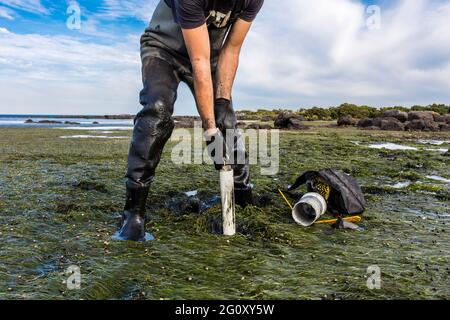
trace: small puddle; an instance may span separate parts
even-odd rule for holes
[[[114,130],[114,131],[118,130],[127,131],[133,130],[133,127],[119,126],[98,126],[96,127],[70,127],[56,128],[54,129],[71,130],[77,130],[96,131],[110,131]]]
[[[440,176],[434,175],[428,175],[430,176],[426,176],[426,178],[432,180],[447,183],[445,184],[450,184],[450,179],[445,178]]]
[[[59,138],[64,139],[129,139],[129,137],[123,136],[106,136],[88,135],[73,135],[71,136],[62,136]]]
[[[436,152],[445,153],[449,151],[449,149],[442,148],[436,149],[428,149],[430,148],[424,150]]]
[[[422,144],[431,145],[440,146],[444,144],[450,143],[450,140],[428,140],[422,139],[417,141],[419,142],[417,143]]]
[[[378,143],[376,144],[372,144],[368,146],[369,148],[378,149],[397,150],[418,150],[417,148],[413,147],[407,146],[391,143]]]
[[[198,190],[192,190],[194,191],[189,191],[184,193],[186,196],[191,197],[197,196],[198,192]]]
[[[399,182],[393,185],[388,185],[391,187],[397,189],[401,189],[409,187],[412,183],[409,181],[405,182]]]

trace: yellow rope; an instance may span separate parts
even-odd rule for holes
[[[349,222],[358,222],[362,220],[363,219],[359,216],[353,216],[344,218],[342,219]],[[334,223],[338,221],[338,219],[332,219],[328,220],[320,220],[315,222],[315,224],[329,224]]]
[[[284,199],[291,209],[293,209],[293,207],[289,201],[280,189],[278,189],[279,192]]]

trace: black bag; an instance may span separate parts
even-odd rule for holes
[[[360,187],[355,179],[349,175],[338,170],[330,169],[325,169],[318,171],[309,171],[300,176],[293,185],[289,187],[289,191],[293,190],[304,184],[307,184],[308,192],[318,192],[314,187],[314,183],[311,181],[317,181],[317,177],[331,188],[327,201],[329,212],[336,215],[354,215],[363,213],[365,211],[366,203],[364,196]]]

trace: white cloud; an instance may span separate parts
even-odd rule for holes
[[[366,28],[365,7],[361,4],[347,0],[334,1],[322,0],[311,1],[305,0],[285,0],[282,7],[277,2],[267,1],[245,48],[241,62],[241,72],[237,81],[247,89],[257,88],[271,96],[279,96],[281,104],[285,103],[293,105],[328,105],[346,101],[379,105],[386,104],[400,104],[429,103],[434,101],[449,102],[450,95],[447,89],[450,84],[450,30],[447,26],[450,16],[450,2],[431,2],[423,0],[409,1],[401,0],[389,8],[382,8],[382,29],[377,31],[371,31]]]
[[[150,0],[103,0],[100,16],[110,18],[114,18],[135,17],[145,22],[149,21],[155,8],[158,1]]]
[[[69,37],[59,36],[46,36],[33,34],[25,35],[10,33],[0,33],[0,84],[2,99],[0,107],[0,113],[16,113],[20,107],[22,112],[39,113],[118,113],[127,112],[126,107],[137,106],[137,95],[140,85],[140,71],[138,47],[137,43],[124,42],[114,45],[103,45],[88,43]]]
[[[450,29],[446,26],[450,20],[450,1],[399,0],[387,7],[382,7],[382,29],[370,32],[365,25],[365,6],[353,0],[284,0],[282,6],[275,0],[266,0],[263,10],[256,22],[243,51],[234,96],[236,106],[242,108],[273,107],[327,106],[348,102],[378,106],[424,104],[435,102],[450,103]],[[141,88],[139,50],[139,31],[127,37],[119,36],[110,32],[116,38],[112,45],[101,45],[67,36],[47,36],[35,34],[18,34],[0,28],[0,93],[2,97],[0,113],[132,113],[139,109],[138,93]],[[102,18],[111,19],[135,16],[146,21],[152,13],[155,1],[103,0]],[[195,113],[195,105],[188,91],[183,87],[176,113]],[[109,30],[102,30],[102,20],[95,15],[82,32],[104,39]]]
[[[8,6],[12,8],[35,13],[44,14],[48,14],[49,12],[47,8],[43,6],[40,0],[0,0],[0,4],[2,4]]]
[[[0,6],[0,18],[4,18],[9,20],[13,20],[14,18],[14,13],[11,9],[4,7]]]

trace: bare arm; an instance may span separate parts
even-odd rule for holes
[[[211,74],[210,49],[209,35],[206,24],[194,29],[183,29],[183,35],[190,58],[193,69],[195,94],[198,111],[202,120],[204,129],[206,131],[215,130],[216,126],[214,114],[214,99],[213,84]]]
[[[217,76],[217,98],[224,98],[230,100],[233,85],[239,63],[239,58],[241,49],[247,34],[251,26],[252,22],[247,22],[239,18],[235,24],[234,24],[220,54],[216,78]]]

